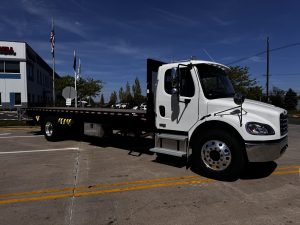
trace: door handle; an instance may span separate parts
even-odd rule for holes
[[[184,103],[187,105],[188,104],[192,101],[191,100],[190,98],[184,98],[183,100],[179,100],[179,102]]]
[[[191,99],[186,98],[185,100],[184,98],[184,103],[187,104],[189,104],[191,101]]]

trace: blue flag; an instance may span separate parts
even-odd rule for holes
[[[74,57],[73,68],[75,72],[76,70],[76,53],[74,49]]]

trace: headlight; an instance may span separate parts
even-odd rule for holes
[[[250,122],[245,125],[247,126],[245,126],[248,133],[254,135],[274,135],[275,133],[274,129],[270,126],[269,125],[255,122]]]

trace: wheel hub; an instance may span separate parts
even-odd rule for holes
[[[221,157],[219,152],[215,150],[214,150],[210,152],[210,158],[214,161],[218,161],[220,158]]]
[[[230,165],[232,157],[231,152],[229,148],[223,141],[215,140],[209,140],[202,146],[201,153],[201,158],[204,163],[208,168],[213,170],[216,171],[220,171],[224,170]]]
[[[51,135],[52,137],[53,131],[53,124],[52,123],[48,121],[47,123],[46,121],[45,127],[45,131],[46,135],[50,137]]]

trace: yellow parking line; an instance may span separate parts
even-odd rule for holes
[[[215,180],[207,179],[201,179],[203,180],[182,181],[163,183],[153,184],[151,185],[137,186],[121,188],[100,190],[89,192],[83,192],[75,193],[74,196],[77,197],[93,195],[99,195],[107,193],[112,193],[129,191],[146,189],[153,188],[181,185],[192,184],[196,184],[206,182],[212,182]],[[54,195],[35,197],[28,198],[14,199],[2,200],[0,201],[0,205],[2,204],[17,203],[24,202],[37,201],[53,199],[58,199],[62,198],[71,197],[73,196],[73,193],[68,193],[66,194]]]
[[[23,198],[16,198],[12,199],[0,200],[0,204],[18,203],[23,202],[36,201],[65,198],[74,196],[75,197],[106,194],[109,193],[113,193],[129,191],[140,190],[154,188],[171,186],[182,185],[195,184],[216,181],[211,179],[200,179],[200,176],[183,176],[179,177],[161,178],[154,179],[134,181],[121,182],[117,183],[107,184],[102,184],[91,186],[85,186],[73,189],[74,188],[70,188],[54,189],[43,190],[28,192],[5,194],[1,195],[0,197],[25,196],[27,195],[44,194],[58,192],[71,191],[68,193],[50,195],[46,195],[33,197]],[[294,174],[299,173],[300,175],[300,170],[281,171],[275,171],[272,175]],[[126,185],[135,185],[137,184],[139,185],[135,186],[123,187],[111,189],[97,190],[93,189],[106,187],[105,188],[121,186]],[[289,168],[297,168],[300,166],[292,166]],[[153,184],[143,185],[138,184],[148,184],[146,183],[155,183]],[[73,195],[73,190],[76,192]],[[284,170],[283,167],[280,170]],[[92,191],[86,191],[90,189]],[[76,191],[82,191],[77,193]]]
[[[201,180],[182,181],[173,182],[163,183],[154,184],[141,186],[136,186],[121,188],[112,189],[102,190],[90,192],[83,192],[75,193],[74,196],[77,197],[93,195],[98,195],[108,193],[112,193],[128,191],[138,190],[154,188],[163,187],[180,185],[195,184],[202,183],[213,182],[216,180],[208,179],[199,179]]]
[[[297,170],[289,171],[275,172],[271,174],[273,175],[277,175],[290,174],[299,173],[300,175],[300,169]]]
[[[280,167],[275,170],[286,170],[294,168],[298,169],[296,168],[300,168],[300,166],[294,165],[293,166],[281,167]]]
[[[163,178],[158,178],[145,180],[131,181],[127,181],[109,184],[102,184],[86,186],[78,187],[74,189],[74,188],[67,187],[69,188],[53,189],[49,189],[39,190],[27,192],[10,193],[6,194],[0,194],[0,198],[7,197],[19,196],[32,195],[43,194],[60,192],[73,191],[73,189],[76,191],[88,189],[89,190],[97,188],[106,187],[112,187],[125,185],[129,185],[140,184],[156,182],[167,181],[172,181],[176,180],[189,179],[200,178],[200,176],[198,175],[190,175],[188,176],[171,177]],[[294,166],[284,167],[280,167],[275,170],[275,171],[280,170],[285,170],[295,168],[300,168],[300,166],[298,166],[292,165]],[[276,175],[276,172],[272,173]]]
[[[146,180],[130,181],[121,182],[109,184],[101,184],[88,186],[84,186],[75,188],[52,189],[40,190],[28,192],[10,193],[6,194],[0,194],[0,198],[6,197],[19,196],[29,195],[42,194],[60,192],[71,191],[75,190],[75,191],[88,189],[89,190],[97,188],[106,187],[111,187],[127,185],[139,184],[150,183],[165,181],[171,181],[187,179],[200,178],[200,176],[195,175],[192,175],[188,176],[182,176],[176,177],[162,178],[150,179]]]
[[[68,193],[70,194],[51,195],[47,196],[34,197],[28,198],[13,199],[5,200],[1,200],[0,202],[0,206],[1,204],[18,203],[25,202],[36,201],[47,200],[54,199],[58,199],[62,198],[71,197],[73,196],[73,193]]]

